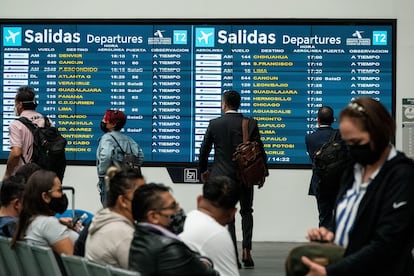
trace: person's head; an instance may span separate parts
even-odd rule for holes
[[[204,209],[217,220],[220,224],[225,225],[232,221],[237,210],[236,205],[240,197],[240,190],[236,183],[228,177],[224,176],[218,176],[216,177],[211,177],[203,186],[203,195],[197,198],[198,206],[199,209]]]
[[[238,110],[240,106],[241,98],[240,94],[237,92],[233,90],[228,90],[224,92],[222,98],[222,107],[223,111],[234,110]]]
[[[334,112],[332,108],[328,106],[323,106],[318,109],[318,124],[321,125],[328,125],[330,126],[334,121]]]
[[[146,222],[163,227],[176,234],[181,233],[185,218],[183,211],[170,192],[172,190],[163,184],[149,183],[138,188],[134,193],[134,197],[132,203],[132,211],[134,220],[141,222]]]
[[[0,194],[0,200],[2,208],[7,208],[12,216],[17,217],[21,210],[22,206],[22,202],[23,194],[25,186],[25,181],[23,177],[19,176],[11,176],[4,180],[1,187]]]
[[[112,166],[106,171],[105,181],[108,187],[107,198],[107,207],[108,207],[121,214],[128,218],[129,220],[133,221],[132,214],[132,202],[134,195],[134,191],[139,187],[145,184],[145,180],[141,173],[139,169],[127,168],[122,168],[118,166]]]
[[[102,131],[106,132],[115,130],[117,131],[121,130],[124,126],[126,122],[126,116],[123,111],[117,110],[106,110],[106,111],[101,122],[101,127]]]
[[[15,98],[15,111],[16,115],[20,115],[23,110],[35,110],[37,106],[37,104],[35,98],[35,94],[32,88],[27,86],[23,86],[18,89]]]
[[[27,181],[32,174],[36,171],[40,170],[41,168],[40,166],[35,163],[31,162],[31,163],[24,164],[23,166],[19,167],[15,173],[16,176],[20,176],[23,177],[25,182],[27,182]]]
[[[39,215],[53,216],[57,213],[62,213],[67,209],[68,203],[67,196],[63,193],[61,181],[54,172],[45,170],[38,170],[31,175],[27,181],[23,195],[23,204],[14,238],[12,244],[15,244],[15,239],[21,239],[34,216]]]
[[[353,100],[346,108],[342,110],[339,117],[340,119],[340,130],[342,139],[348,144],[351,155],[355,160],[357,162],[363,165],[372,164],[379,160],[382,154],[394,137],[396,125],[393,119],[385,107],[378,101],[369,97],[362,97]]]

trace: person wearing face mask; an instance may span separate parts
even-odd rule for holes
[[[228,177],[224,176],[217,176],[208,179],[203,186],[203,194],[197,197],[197,210],[191,211],[188,215],[185,222],[183,232],[179,235],[188,246],[199,253],[208,257],[213,261],[216,270],[223,276],[237,276],[239,273],[235,252],[230,234],[225,226],[233,220],[237,210],[236,205],[240,196],[240,191],[235,182]]]
[[[213,269],[211,261],[195,252],[190,249],[177,235],[182,229],[185,217],[182,210],[170,192],[170,188],[160,184],[151,183],[142,186],[135,191],[132,203],[132,211],[135,222],[135,232],[130,246],[129,261],[129,269],[140,272],[143,275],[167,275],[171,276],[176,275],[184,276],[189,275],[220,275]]]
[[[145,181],[139,170],[129,168],[125,169],[115,166],[113,166],[108,169],[106,176],[109,188],[107,195],[107,208],[99,210],[93,219],[88,229],[85,250],[85,257],[90,260],[98,263],[110,265],[127,269],[128,265],[129,246],[133,236],[134,230],[131,204],[134,192],[137,188],[145,184]]]
[[[414,246],[414,161],[406,157],[404,153],[398,151],[391,143],[395,134],[395,122],[383,105],[375,99],[364,97],[353,100],[340,114],[340,130],[342,138],[349,147],[350,154],[355,162],[354,166],[346,170],[341,180],[341,187],[336,201],[335,228],[332,232],[323,227],[308,230],[308,239],[335,243],[345,248],[344,257],[338,262],[324,267],[312,261],[306,257],[302,257],[302,261],[310,270],[307,275],[374,275],[378,276],[401,275],[414,275],[414,260],[411,252]]]
[[[22,201],[23,193],[25,185],[25,179],[21,176],[12,176],[3,181],[0,191],[0,204],[1,202],[0,211],[0,236],[11,237],[14,231],[17,221],[18,216],[20,212],[22,205]]]
[[[62,185],[59,179],[53,171],[38,170],[30,176],[26,184],[23,196],[23,202],[22,209],[19,215],[19,221],[16,228],[10,245],[14,247],[17,240],[24,240],[28,243],[40,246],[50,246],[58,255],[63,253],[69,255],[73,255],[74,243],[78,237],[77,232],[71,229],[66,225],[62,224],[55,216],[56,213],[62,214],[67,208],[68,204],[68,200],[62,189]]]
[[[24,124],[18,120],[11,120],[9,128],[9,132],[10,146],[11,150],[8,157],[5,173],[3,179],[5,179],[12,175],[14,175],[17,169],[25,164],[30,162],[33,151],[33,135],[29,129]],[[35,98],[35,94],[32,88],[25,86],[19,88],[15,96],[14,115],[16,116],[25,117],[37,126],[42,127],[44,126],[44,122],[43,115],[37,112],[36,111],[37,104]]]
[[[126,123],[126,116],[121,110],[106,110],[100,125],[101,129],[104,133],[100,138],[98,147],[96,153],[96,162],[98,177],[98,188],[100,192],[100,199],[103,206],[106,207],[106,192],[107,188],[104,180],[107,169],[115,163],[122,160],[124,152],[132,152],[139,160],[142,164],[144,160],[144,155],[142,150],[138,144],[130,137],[122,133],[121,130]]]

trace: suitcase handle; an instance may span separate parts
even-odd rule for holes
[[[62,186],[62,190],[65,191],[70,191],[72,194],[72,201],[71,205],[72,209],[72,219],[76,218],[75,217],[75,199],[74,201],[75,195],[75,188],[71,186]]]

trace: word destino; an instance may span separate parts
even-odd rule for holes
[[[229,33],[225,30],[220,30],[217,34],[218,37],[217,42],[221,44],[275,44],[277,40],[275,33],[260,33],[256,30],[249,32],[246,30],[238,30],[237,32]],[[63,32],[62,28],[55,31],[52,29],[44,29],[43,32],[36,32],[33,30],[29,29],[24,32],[25,36],[24,41],[27,43],[77,43],[81,42],[81,34],[77,32],[73,33],[69,32]],[[309,37],[295,36],[291,36],[284,34],[282,37],[282,43],[296,45],[296,46],[314,44],[341,44],[341,37],[323,37],[316,35]],[[143,43],[143,36],[127,36],[123,35],[99,36],[91,34],[86,34],[86,43],[98,43],[102,45],[106,43],[134,43],[139,44]]]

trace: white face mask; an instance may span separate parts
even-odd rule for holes
[[[14,114],[15,116],[19,116],[21,114],[19,114],[16,106],[14,106]]]

